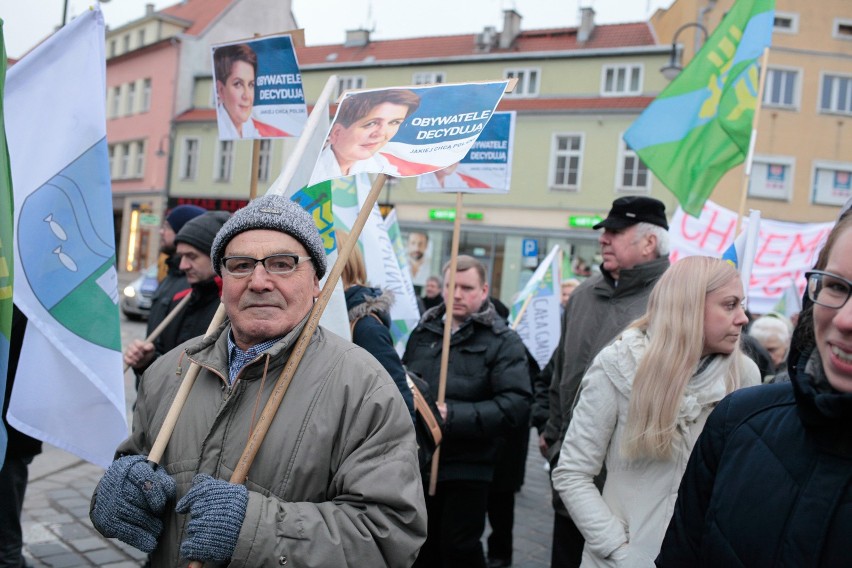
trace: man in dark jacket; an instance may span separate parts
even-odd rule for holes
[[[596,225],[594,229],[605,229],[599,238],[603,260],[599,273],[580,284],[571,295],[562,317],[561,339],[555,353],[554,370],[550,388],[549,418],[541,438],[541,446],[545,449],[552,466],[555,466],[570,420],[582,378],[598,352],[612,341],[627,325],[645,312],[649,294],[668,266],[668,226],[663,203],[650,197],[630,196],[616,199],[606,219]],[[551,566],[557,568],[579,566],[584,542],[569,516],[558,495],[554,494],[555,513]]]
[[[170,303],[175,294],[190,287],[183,272],[179,267],[181,259],[176,253],[175,239],[177,234],[188,221],[204,213],[206,209],[193,205],[179,205],[171,210],[167,216],[160,230],[160,252],[166,256],[164,263],[166,271],[165,275],[160,281],[157,288],[152,297],[152,303],[148,318],[146,336],[150,334],[167,316]]]
[[[215,236],[230,216],[226,211],[209,211],[188,221],[175,238],[177,256],[180,258],[179,265],[191,287],[174,295],[168,307],[167,313],[172,311],[186,295],[191,294],[189,302],[153,342],[134,340],[128,347],[124,356],[125,363],[130,365],[137,373],[141,373],[157,358],[187,340],[205,333],[220,303],[221,289],[221,278],[216,275],[209,255]]]
[[[444,267],[444,303],[427,311],[409,339],[403,359],[408,368],[428,381],[432,395],[437,399],[446,302],[453,293],[453,307],[451,315],[452,333],[446,383],[445,401],[437,405],[446,425],[441,447],[436,492],[434,496],[427,496],[428,526],[427,539],[415,563],[416,567],[464,566],[484,568],[485,560],[480,540],[484,529],[489,486],[493,476],[499,436],[528,420],[530,386],[524,347],[520,338],[497,314],[488,297],[488,285],[484,266],[474,258],[463,255],[458,257],[454,291],[448,288],[448,266]],[[424,482],[428,484],[428,472],[424,472]]]

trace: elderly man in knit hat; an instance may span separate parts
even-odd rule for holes
[[[124,362],[132,367],[140,375],[155,359],[187,340],[202,334],[206,331],[220,303],[221,280],[214,270],[210,255],[210,251],[217,233],[231,216],[226,211],[209,211],[187,221],[174,238],[178,265],[190,287],[182,290],[173,295],[165,311],[169,314],[186,295],[191,296],[186,305],[152,342],[134,339],[125,351]]]
[[[93,494],[91,516],[94,526],[105,536],[117,538],[150,554],[152,566],[185,566],[188,559],[229,566],[411,566],[426,535],[426,518],[413,425],[398,389],[381,365],[367,352],[320,327],[315,330],[243,485],[229,482],[247,442],[309,316],[327,267],[323,243],[310,214],[282,196],[266,195],[239,211],[220,229],[211,249],[212,266],[222,277],[222,300],[229,319],[211,337],[192,339],[155,361],[144,375],[139,391],[131,437],[120,445],[114,461]],[[182,379],[192,361],[202,366],[158,467],[145,461]]]

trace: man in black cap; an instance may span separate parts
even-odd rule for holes
[[[170,313],[186,295],[191,294],[190,299],[183,310],[177,315],[154,341],[135,340],[128,346],[123,361],[140,374],[158,357],[189,339],[205,333],[220,303],[221,289],[221,280],[214,270],[210,255],[211,248],[217,233],[231,215],[224,211],[209,211],[186,222],[175,237],[176,256],[179,260],[179,267],[184,273],[190,287],[175,294],[171,300],[165,313]]]
[[[541,440],[542,446],[546,448],[551,465],[555,466],[584,374],[598,352],[607,345],[632,321],[644,314],[650,292],[669,265],[668,257],[669,241],[665,205],[657,199],[641,196],[629,196],[616,199],[606,219],[593,227],[604,231],[599,238],[602,260],[599,273],[589,278],[574,290],[563,313],[560,343],[555,352],[554,370],[550,388],[550,415]],[[558,495],[554,493],[555,516],[551,565],[555,568],[579,566],[583,547],[583,539],[571,520]]]

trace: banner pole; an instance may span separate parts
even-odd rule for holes
[[[184,308],[191,298],[191,293],[189,293],[179,302],[155,328],[143,341],[150,343],[153,342]],[[124,373],[126,373],[130,367],[129,363],[124,365]]]
[[[735,238],[740,232],[743,217],[745,214],[746,203],[756,142],[758,125],[762,106],[762,102],[768,70],[769,47],[767,46],[764,50],[761,60],[759,85],[758,89],[756,105],[753,118],[752,127],[748,151],[746,158],[743,184],[741,192],[736,226],[734,234]]]
[[[456,207],[452,239],[450,263],[445,304],[446,308],[440,366],[438,396],[436,400],[437,404],[443,404],[445,399],[446,384],[448,367],[450,341],[452,333],[455,279],[459,245],[462,210],[462,199],[463,193],[457,191],[456,198]],[[433,455],[428,492],[430,496],[435,496],[440,455],[440,445]]]

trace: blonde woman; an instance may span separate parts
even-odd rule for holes
[[[740,336],[747,319],[743,307],[743,290],[737,271],[723,260],[698,256],[681,259],[662,276],[650,296],[646,314],[629,326],[617,340],[598,355],[584,377],[579,397],[552,481],[586,542],[582,566],[653,566],[674,507],[679,484],[693,446],[712,408],[728,393],[744,385],[760,383],[759,369],[739,350]],[[601,495],[593,481],[606,465],[606,481]]]

